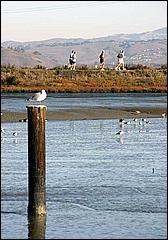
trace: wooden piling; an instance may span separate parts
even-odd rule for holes
[[[41,215],[46,214],[46,187],[45,176],[46,172],[45,159],[45,128],[46,110],[46,106],[42,105],[38,105],[36,106],[32,105],[30,106],[26,106],[27,108],[28,120],[28,214],[31,215]]]
[[[33,216],[28,214],[28,239],[45,239],[46,223],[46,214],[40,215],[33,215]]]

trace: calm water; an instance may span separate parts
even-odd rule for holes
[[[120,93],[122,94],[108,93],[72,93],[64,94],[66,93],[61,94],[57,93],[49,93],[47,99],[43,102],[47,107],[48,111],[53,111],[63,109],[71,109],[87,107],[111,107],[115,108],[120,107],[156,107],[154,108],[160,107],[167,108],[167,95],[165,94],[153,93],[155,94],[146,94],[142,93],[126,94]],[[33,93],[1,93],[1,111],[11,111],[26,112],[26,106],[28,103],[26,99],[31,97]]]
[[[46,122],[46,165],[47,169],[46,176],[47,208],[45,235],[45,239],[75,239],[79,238],[92,239],[167,239],[167,194],[167,118],[155,118],[150,120],[151,124],[145,125],[141,125],[133,123],[124,127],[124,134],[122,138],[115,135],[120,129],[117,119],[111,120],[55,121],[50,121]],[[27,147],[28,143],[27,136],[27,123],[2,123],[1,125],[6,131],[1,141],[1,239],[27,239],[29,232],[27,214],[28,196],[27,189],[27,183],[28,179],[27,172],[28,158]],[[18,130],[18,136],[14,137],[11,132]],[[2,106],[6,109],[2,101]],[[152,172],[153,167],[156,170]]]

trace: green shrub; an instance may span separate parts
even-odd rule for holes
[[[161,65],[161,69],[167,69],[167,64],[163,64],[165,65]]]
[[[135,64],[130,65],[132,64],[126,64],[125,66],[127,70],[131,70],[144,69],[148,69],[149,67],[141,64],[133,65]]]
[[[7,76],[6,78],[6,82],[7,86],[16,85],[17,85],[17,80],[16,76],[12,75],[11,76]]]
[[[10,64],[6,65],[1,65],[1,71],[4,72],[8,73],[9,72],[16,70],[16,69],[15,65],[11,65]]]

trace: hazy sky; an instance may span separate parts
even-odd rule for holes
[[[16,41],[30,41],[45,40],[53,38],[92,38],[124,33],[137,33],[154,30],[167,26],[167,1],[1,1],[1,41],[13,40]]]

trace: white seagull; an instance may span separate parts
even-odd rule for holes
[[[36,101],[40,102],[46,99],[47,95],[46,91],[44,90],[40,91],[42,92],[38,92],[33,95],[35,96],[33,96],[29,99],[26,100],[28,101]]]

